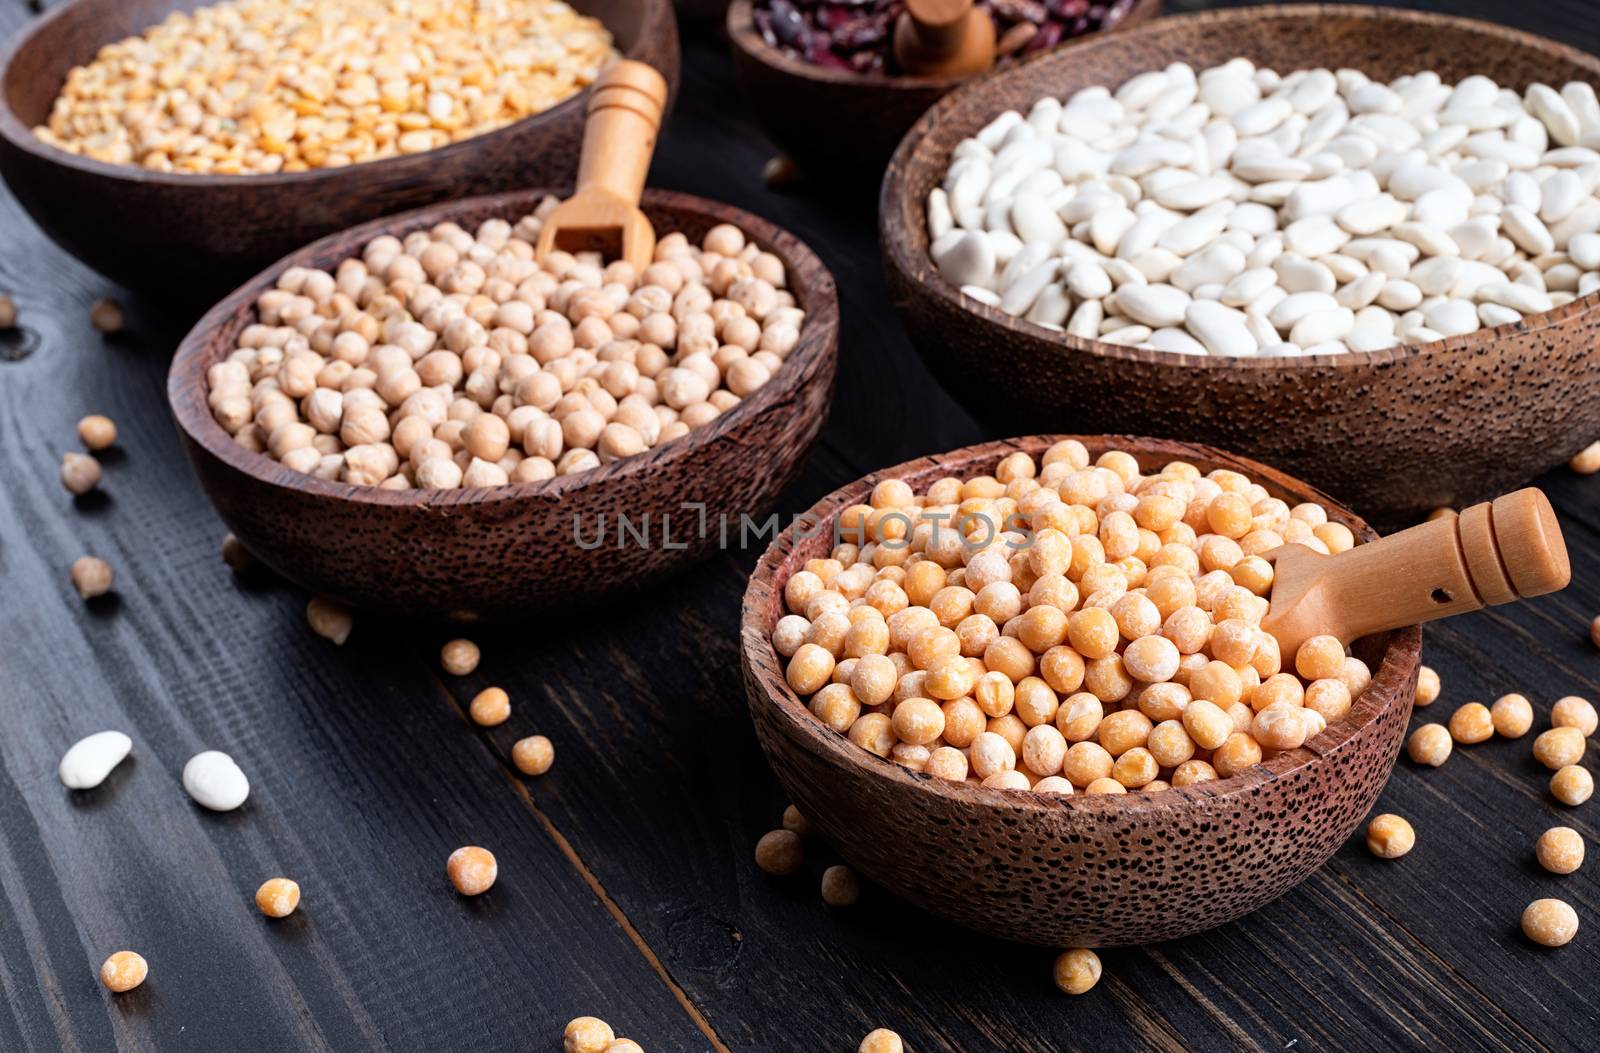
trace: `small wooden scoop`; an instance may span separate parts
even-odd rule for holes
[[[905,9],[897,21],[893,41],[894,56],[899,67],[908,74],[928,76],[958,76],[982,72],[994,65],[996,42],[994,24],[987,12],[976,8],[972,0],[906,0]]]
[[[551,251],[601,251],[608,259],[621,258],[641,270],[652,261],[656,238],[651,223],[638,207],[653,153],[667,95],[667,84],[654,67],[625,59],[607,68],[594,84],[589,104],[575,193],[545,220],[536,249],[541,263]]]
[[[1537,488],[1527,488],[1449,516],[1433,520],[1330,557],[1298,545],[1286,545],[1266,554],[1276,569],[1270,610],[1262,626],[1277,639],[1287,667],[1302,642],[1315,635],[1331,634],[1347,645],[1357,637],[1557,591],[1570,582],[1570,568],[1564,540],[1548,498]]]

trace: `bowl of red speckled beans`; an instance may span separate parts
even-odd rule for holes
[[[769,183],[792,178],[875,187],[896,145],[922,112],[969,76],[917,76],[898,68],[893,49],[894,25],[904,9],[903,0],[733,0],[726,18],[739,82],[764,130],[784,155],[768,167]],[[1160,0],[982,0],[976,6],[994,21],[997,68],[1009,68],[1072,40],[1146,21],[1160,12]]]

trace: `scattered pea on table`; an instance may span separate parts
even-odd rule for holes
[[[1425,665],[1420,668],[1417,684],[1414,695],[1414,704],[1418,707],[1425,707],[1434,703],[1440,695],[1441,687],[1441,681],[1438,673],[1431,667]]]
[[[476,846],[464,846],[452,852],[447,860],[447,874],[451,883],[458,893],[465,896],[477,896],[489,890],[495,883],[498,873],[497,860],[489,850]]]
[[[83,417],[78,423],[77,432],[86,449],[95,452],[103,451],[115,444],[117,437],[117,429],[115,423],[108,417],[97,413]]]
[[[82,556],[72,564],[70,574],[72,583],[82,599],[87,600],[104,595],[110,591],[113,584],[114,574],[110,564],[100,558],[92,556]]]
[[[441,649],[441,665],[446,672],[455,676],[468,676],[479,666],[481,654],[479,646],[469,639],[459,638],[448,641]]]
[[[1506,738],[1519,738],[1531,729],[1534,718],[1533,706],[1525,696],[1515,693],[1509,693],[1496,700],[1490,710],[1494,733]]]
[[[90,455],[76,452],[69,452],[64,455],[60,470],[60,478],[65,488],[76,496],[82,496],[93,490],[101,483],[102,471],[99,461]]]
[[[865,1036],[859,1045],[857,1053],[903,1053],[904,1048],[902,1038],[895,1032],[886,1028],[877,1028]]]
[[[300,903],[301,891],[297,882],[283,877],[275,877],[263,882],[258,888],[255,894],[255,903],[263,915],[274,918],[284,918],[293,913]]]
[[[1490,709],[1479,702],[1469,702],[1460,707],[1450,716],[1448,725],[1451,736],[1457,742],[1464,744],[1477,744],[1492,738],[1495,732],[1495,726]]]
[[[606,1053],[617,1037],[610,1025],[601,1019],[590,1016],[583,1016],[572,1019],[566,1026],[563,1033],[563,1041],[564,1053]]]
[[[537,776],[545,774],[553,765],[555,753],[552,741],[544,735],[533,735],[518,740],[512,747],[512,759],[515,766],[524,774]]]
[[[1435,723],[1429,723],[1418,726],[1407,739],[1407,753],[1412,761],[1419,764],[1435,767],[1442,765],[1450,756],[1453,746],[1453,738],[1445,726]]]
[[[1530,903],[1522,914],[1521,925],[1524,934],[1535,943],[1548,947],[1559,947],[1568,943],[1575,937],[1579,927],[1579,917],[1571,905],[1561,900],[1552,898],[1541,898]]]
[[[1581,866],[1585,855],[1585,845],[1581,834],[1571,827],[1557,826],[1546,830],[1537,841],[1535,848],[1537,860],[1545,870],[1562,875],[1573,873]]]
[[[755,859],[758,867],[765,873],[776,876],[785,876],[795,873],[804,861],[804,849],[799,835],[788,829],[777,829],[769,832],[761,837],[756,846]]]
[[[1592,775],[1584,768],[1576,764],[1570,764],[1562,767],[1553,774],[1550,781],[1551,794],[1562,803],[1574,807],[1588,801],[1594,792],[1594,781]]]
[[[1095,951],[1085,948],[1075,948],[1062,952],[1053,962],[1053,979],[1058,989],[1069,995],[1082,995],[1094,987],[1102,976],[1102,963]]]
[[[102,965],[99,972],[100,980],[107,989],[115,993],[123,993],[135,989],[145,982],[148,975],[148,964],[142,956],[132,950],[122,950],[114,953],[107,958]]]
[[[1411,851],[1415,843],[1415,833],[1410,823],[1402,817],[1391,813],[1385,813],[1374,818],[1369,825],[1366,834],[1366,843],[1372,854],[1382,859],[1396,859]]]
[[[511,707],[508,693],[499,687],[489,687],[478,693],[469,703],[469,714],[474,723],[486,727],[492,727],[503,723],[510,717]]]
[[[316,634],[340,646],[346,642],[353,628],[353,616],[347,608],[323,597],[315,597],[309,601],[306,612],[307,622]]]

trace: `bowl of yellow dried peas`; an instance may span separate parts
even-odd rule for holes
[[[116,281],[173,299],[203,299],[220,293],[296,247],[362,221],[458,195],[566,184],[576,172],[588,84],[619,55],[653,64],[675,87],[680,61],[670,0],[492,0],[411,0],[405,3],[351,0],[76,0],[53,9],[8,43],[0,60],[0,174],[38,224],[67,250]]]
[[[853,867],[897,894],[941,916],[993,936],[1051,946],[1111,946],[1175,938],[1233,920],[1284,893],[1319,868],[1364,818],[1388,776],[1404,735],[1420,664],[1421,631],[1415,626],[1341,645],[1332,637],[1315,637],[1287,656],[1261,627],[1274,577],[1268,553],[1289,542],[1333,554],[1377,536],[1357,517],[1307,485],[1248,460],[1202,445],[1120,436],[1052,437],[997,441],[884,469],[827,496],[774,542],[756,568],[746,593],[741,631],[744,677],[759,741],[796,806]]]

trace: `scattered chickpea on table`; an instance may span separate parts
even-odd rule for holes
[[[513,746],[511,755],[514,764],[521,773],[529,775],[542,775],[549,771],[553,764],[555,753],[551,740],[542,735],[533,735],[518,740]]]
[[[447,860],[447,874],[452,885],[459,894],[466,896],[477,896],[489,890],[494,884],[498,875],[497,860],[489,850],[476,846],[464,846],[452,852]]]
[[[1415,844],[1415,831],[1409,822],[1402,817],[1391,813],[1385,813],[1374,818],[1369,824],[1366,835],[1366,843],[1372,854],[1382,859],[1396,859],[1410,852]]]
[[[1564,875],[1573,873],[1581,866],[1585,855],[1585,845],[1581,834],[1571,827],[1558,826],[1546,830],[1535,844],[1536,859],[1544,869],[1556,874]]]
[[[322,597],[314,597],[308,604],[306,614],[308,623],[314,632],[337,645],[344,645],[353,628],[353,617],[350,611],[341,605]]]
[[[115,423],[109,417],[99,414],[92,414],[82,418],[77,425],[77,433],[85,448],[93,452],[100,452],[115,444],[117,437],[117,429]]]
[[[82,599],[89,600],[105,595],[112,589],[114,575],[111,566],[103,559],[92,556],[82,556],[72,564],[70,574],[74,587]]]
[[[1069,995],[1080,995],[1086,993],[1098,983],[1102,975],[1102,964],[1098,955],[1092,950],[1085,948],[1075,948],[1062,952],[1055,960],[1053,966],[1053,979],[1058,989]]]
[[[295,912],[300,902],[301,892],[299,884],[289,878],[277,877],[263,882],[256,891],[254,899],[257,906],[263,915],[273,918],[284,918]]]
[[[1524,934],[1535,943],[1548,947],[1558,947],[1569,943],[1575,936],[1579,927],[1579,917],[1571,905],[1561,900],[1550,898],[1541,898],[1530,903],[1522,914],[1521,925]]]
[[[446,642],[441,649],[440,655],[441,667],[448,673],[454,676],[468,676],[478,668],[481,657],[481,650],[475,642],[464,638],[457,638]]]
[[[804,862],[804,848],[799,835],[788,829],[771,830],[759,839],[755,851],[755,859],[758,867],[765,873],[776,876],[785,876],[795,873]]]
[[[478,726],[491,727],[504,723],[510,717],[511,707],[508,693],[499,687],[489,687],[478,693],[471,701],[469,708],[470,717]]]
[[[146,981],[149,969],[148,964],[142,956],[130,950],[123,950],[111,954],[101,966],[99,974],[102,983],[109,990],[115,993],[125,993],[138,987]]]
[[[75,496],[83,496],[98,487],[103,476],[100,462],[90,455],[73,451],[66,453],[63,458],[60,470],[60,478],[65,488]]]

